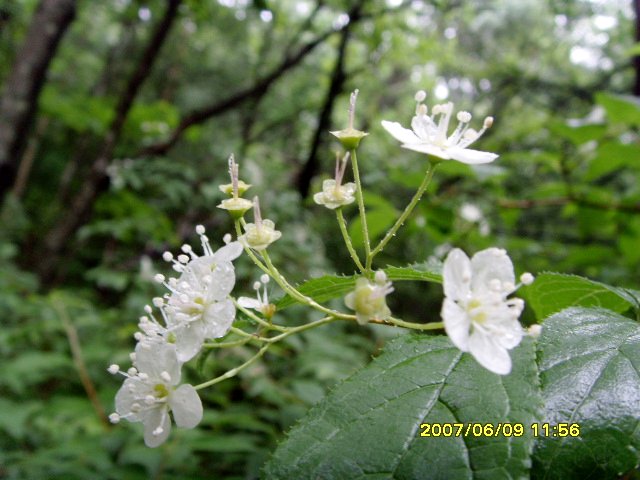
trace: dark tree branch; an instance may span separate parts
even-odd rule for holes
[[[309,192],[311,181],[316,174],[319,168],[318,152],[321,146],[323,137],[329,129],[335,102],[336,99],[342,91],[346,80],[345,69],[346,52],[349,39],[351,32],[349,26],[358,21],[360,14],[363,2],[359,1],[349,13],[350,22],[342,32],[340,42],[338,48],[337,56],[330,83],[319,117],[317,127],[314,134],[307,159],[297,175],[296,184],[297,189],[302,198],[306,198]]]
[[[295,54],[286,56],[281,63],[268,74],[258,80],[252,85],[238,92],[227,98],[205,107],[195,110],[184,116],[176,128],[167,140],[144,147],[132,156],[139,157],[166,154],[180,139],[185,130],[192,126],[203,123],[216,116],[223,114],[249,100],[259,99],[267,92],[271,85],[288,71],[299,65],[313,50],[327,40],[331,35],[349,28],[366,16],[358,15],[352,18],[348,24],[336,30],[330,30],[302,46]]]
[[[171,135],[168,140],[145,147],[134,156],[162,155],[167,153],[179,140],[186,129],[192,126],[202,123],[216,116],[224,113],[251,99],[259,98],[265,94],[272,84],[289,70],[296,66],[319,45],[323,43],[333,32],[332,30],[302,47],[295,55],[285,58],[283,62],[270,73],[261,79],[257,80],[255,84],[240,91],[225,99],[206,107],[195,110],[184,117]]]
[[[21,157],[27,144],[28,134],[36,113],[37,101],[45,79],[47,70],[62,37],[76,15],[76,0],[41,0],[32,19],[23,44],[17,56],[10,75],[7,80],[0,102],[0,200],[13,184]]]
[[[156,27],[146,47],[140,60],[128,81],[115,109],[115,114],[98,155],[92,163],[90,170],[79,191],[72,201],[64,216],[48,234],[45,239],[44,254],[39,265],[39,273],[44,283],[50,282],[62,252],[68,241],[83,223],[91,212],[95,201],[100,192],[108,185],[107,168],[111,160],[128,114],[142,85],[151,72],[152,66],[155,61],[176,17],[181,0],[168,0],[168,5],[163,17]]]

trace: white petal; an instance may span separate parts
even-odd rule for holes
[[[433,138],[437,132],[437,127],[430,117],[423,115],[417,115],[412,118],[411,126],[413,130],[420,139],[425,140],[433,139]]]
[[[218,302],[211,305],[206,309],[203,317],[206,328],[204,335],[205,338],[220,338],[227,334],[235,318],[235,307],[232,301],[228,299],[222,302]]]
[[[201,421],[203,414],[203,409],[201,401],[194,387],[185,383],[171,393],[169,403],[177,426],[184,428],[194,428]]]
[[[356,319],[358,324],[361,325],[365,325],[369,322],[369,318],[370,319],[368,315],[360,312],[356,312]]]
[[[476,253],[471,260],[471,266],[473,271],[473,275],[471,287],[474,292],[488,291],[491,280],[499,280],[502,284],[509,283],[514,284],[515,280],[513,265],[510,259],[504,250],[496,248],[490,248]]]
[[[325,196],[324,192],[318,192],[313,195],[314,202],[320,205],[324,205],[325,203]]]
[[[469,351],[479,363],[485,368],[497,374],[504,375],[509,374],[511,370],[511,359],[507,350],[498,344],[494,337],[480,330],[475,330],[471,335],[469,339]]]
[[[213,256],[216,262],[230,262],[238,257],[243,251],[243,247],[238,241],[234,241],[222,247],[215,252]]]
[[[139,378],[127,378],[117,393],[115,399],[115,409],[118,414],[122,416],[127,415],[127,419],[131,422],[137,422],[142,420],[139,414],[132,412],[132,405],[137,402],[139,402],[139,398],[147,395],[147,389],[151,394],[150,389],[148,389]]]
[[[421,141],[417,135],[411,130],[407,129],[403,127],[397,122],[391,122],[383,120],[381,123],[383,127],[388,132],[395,138],[401,142],[410,144],[413,143],[418,143]]]
[[[467,314],[462,308],[449,298],[445,298],[443,304],[441,314],[444,324],[445,330],[447,334],[456,347],[463,351],[468,351],[468,345],[470,321]]]
[[[177,357],[181,362],[185,362],[191,359],[199,353],[205,338],[205,326],[203,321],[195,321],[179,327],[174,330],[174,333],[176,337],[176,344]]]
[[[181,368],[181,364],[178,358],[175,346],[171,344],[161,343],[145,344],[139,342],[135,349],[136,359],[134,364],[139,371],[145,373],[152,379],[159,379],[162,372],[168,372],[172,380],[172,385],[176,385],[180,380]]]
[[[343,188],[346,194],[346,195],[350,196],[354,194],[356,191],[356,187],[355,183],[351,182],[350,182],[343,185]]]
[[[226,298],[232,291],[235,285],[235,270],[233,266],[230,262],[221,262],[216,267],[214,271],[209,276],[209,282],[206,286],[206,293],[207,303],[214,301],[220,301]]]
[[[470,289],[472,274],[472,265],[466,254],[461,250],[456,248],[450,251],[443,265],[443,287],[446,296],[453,300],[465,300],[470,294]]]
[[[515,320],[510,319],[510,321],[502,323],[500,326],[501,330],[500,334],[497,336],[496,341],[502,346],[507,349],[511,349],[517,346],[521,341],[523,337],[524,332],[519,322]]]
[[[456,147],[450,147],[448,150],[449,157],[454,160],[467,164],[482,164],[489,163],[495,160],[499,155],[493,153],[475,150]]]
[[[335,189],[336,185],[336,181],[333,179],[328,179],[324,181],[323,182],[322,189],[324,194],[327,195],[332,195]]]
[[[355,310],[355,294],[356,293],[352,292],[348,294],[344,297],[344,302],[347,307],[352,310]]]
[[[171,427],[171,423],[166,406],[164,406],[159,408],[155,408],[149,411],[144,421],[144,440],[146,445],[151,448],[156,447],[165,442],[170,433]],[[157,435],[152,434],[159,426],[162,428],[162,432]]]
[[[238,304],[243,307],[245,308],[254,309],[258,309],[263,305],[258,300],[254,298],[244,297],[239,297],[238,300]]]
[[[407,149],[434,156],[447,160],[451,158],[448,150],[441,147],[436,146],[430,143],[406,143],[401,146]]]

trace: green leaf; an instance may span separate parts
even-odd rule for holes
[[[0,398],[0,430],[8,434],[15,440],[21,440],[30,432],[29,417],[41,407],[38,401],[24,401],[17,403],[8,399]]]
[[[521,478],[527,476],[534,439],[528,428],[523,428],[524,436],[421,436],[422,424],[463,423],[463,432],[469,423],[520,423],[527,427],[538,420],[541,402],[539,395],[532,342],[527,338],[513,353],[514,367],[511,375],[500,376],[485,370],[468,354],[462,354],[446,337],[409,334],[400,337],[389,344],[382,355],[337,388],[310,412],[278,448],[265,468],[265,478],[274,479],[344,479],[501,478]]]
[[[344,276],[326,275],[305,282],[296,287],[299,292],[314,299],[316,302],[324,302],[333,298],[342,296],[349,292],[354,287],[357,276]],[[277,309],[280,310],[295,304],[297,302],[288,295],[284,295],[276,304]]]
[[[547,319],[538,343],[540,377],[545,406],[545,422],[552,427],[562,423],[579,424],[579,437],[540,436],[535,451],[533,477],[549,479],[614,478],[636,467],[640,461],[640,349],[640,324],[608,310],[591,308],[569,308]]]
[[[331,299],[344,296],[352,290],[359,275],[346,276],[327,275],[309,280],[296,287],[301,293],[312,298],[319,303],[325,302]],[[424,263],[405,267],[394,267],[390,266],[383,270],[391,281],[401,281],[405,280],[420,281],[441,282],[441,275],[431,266]],[[297,303],[288,295],[284,295],[276,304],[277,309],[281,310]]]
[[[431,264],[421,263],[405,267],[400,267],[388,266],[384,270],[390,280],[395,281],[401,281],[405,280],[412,281],[426,281],[442,283],[441,266],[437,268]]]
[[[601,307],[621,313],[636,305],[618,289],[599,282],[594,281],[578,276],[553,273],[543,273],[537,277],[534,283],[526,289],[529,302],[540,322],[550,315],[572,306],[595,307]]]
[[[585,180],[591,181],[622,168],[627,167],[637,168],[640,163],[640,148],[634,144],[624,144],[612,141],[601,144],[598,148],[597,156],[590,163],[587,171],[585,175]]]
[[[631,96],[608,94],[610,93],[596,93],[596,102],[604,108],[610,121],[633,125],[640,125],[640,106],[637,98]]]
[[[630,57],[640,55],[640,43],[637,43],[625,51],[625,54]]]
[[[581,125],[576,127],[571,126],[559,121],[550,124],[550,128],[552,132],[561,136],[567,139],[576,145],[580,145],[589,141],[601,138],[607,128],[604,125],[592,124]]]

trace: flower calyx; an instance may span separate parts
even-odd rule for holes
[[[356,184],[351,182],[342,185],[342,182],[350,154],[348,151],[341,160],[338,153],[336,160],[335,175],[334,179],[323,180],[322,191],[314,194],[314,200],[316,204],[323,205],[329,209],[335,209],[353,203],[355,200]]]
[[[238,165],[235,161],[234,155],[232,153],[229,158],[229,172],[231,179],[231,184],[220,185],[219,189],[231,197],[222,201],[217,207],[228,211],[234,220],[240,220],[244,215],[253,205],[251,201],[240,197],[252,186],[238,179]]]
[[[245,234],[241,235],[238,240],[243,245],[258,251],[265,250],[269,245],[277,240],[281,237],[281,232],[275,229],[275,225],[273,221],[268,219],[262,219],[258,196],[253,198],[254,223],[246,223],[244,226]]]
[[[384,271],[380,270],[376,272],[373,281],[364,277],[360,277],[356,282],[355,289],[351,293],[347,294],[344,301],[347,307],[355,311],[357,321],[360,325],[364,325],[371,320],[385,320],[390,317],[391,312],[386,303],[386,296],[393,292],[393,288]]]
[[[331,131],[330,133],[336,137],[347,151],[357,149],[362,138],[368,135],[368,133],[354,129],[354,125],[356,101],[359,90],[357,89],[350,95],[350,104],[348,112],[349,118],[347,128],[337,131]]]
[[[256,292],[257,298],[241,297],[238,298],[238,304],[242,307],[252,309],[260,312],[268,321],[272,318],[276,312],[276,306],[269,302],[267,288],[270,278],[267,274],[263,274],[260,278],[260,281],[255,282],[253,287]],[[260,291],[261,287],[263,290],[262,295]]]

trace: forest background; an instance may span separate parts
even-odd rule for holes
[[[345,127],[349,92],[360,89],[356,127],[369,132],[359,151],[371,235],[382,236],[420,181],[423,168],[420,154],[402,151],[380,126],[382,118],[407,123],[414,109],[413,93],[421,88],[429,93],[427,103],[450,100],[480,119],[492,114],[496,122],[477,147],[501,154],[493,165],[474,167],[445,161],[419,208],[380,257],[380,264],[428,263],[437,266],[452,245],[473,252],[492,246],[505,247],[520,271],[560,271],[637,289],[640,260],[640,100],[640,51],[636,43],[639,2],[571,0],[408,1],[338,0],[157,0],[1,0],[0,5],[0,322],[0,478],[255,478],[285,432],[336,384],[367,363],[398,329],[333,324],[286,340],[238,377],[201,392],[206,415],[197,430],[177,431],[161,449],[146,449],[137,425],[110,425],[107,420],[119,384],[105,370],[110,363],[126,364],[141,309],[160,291],[151,278],[162,269],[161,254],[194,239],[194,225],[203,223],[216,243],[233,227],[227,215],[214,207],[224,198],[217,185],[228,182],[226,157],[232,152],[283,236],[269,253],[295,283],[329,272],[353,273],[334,218],[309,198],[332,173],[337,144],[327,132]],[[438,321],[442,293],[437,285],[401,284],[389,299],[393,313],[413,321]],[[252,355],[240,348],[202,356],[188,375],[214,377]],[[247,258],[237,261],[238,289],[249,295],[257,274]],[[291,308],[285,315],[300,322],[308,313]]]

